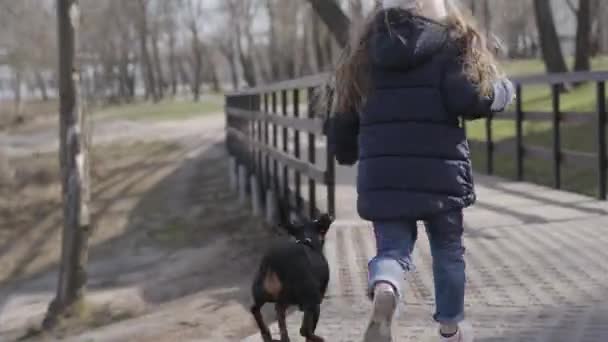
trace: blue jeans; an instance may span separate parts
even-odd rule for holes
[[[456,324],[464,319],[465,272],[464,249],[462,240],[463,230],[463,215],[461,209],[439,215],[424,221],[429,239],[433,261],[433,269],[436,305],[436,312],[433,318],[438,322],[444,324]],[[390,221],[374,222],[374,229],[377,246],[377,255],[369,263],[369,288],[371,294],[375,285],[379,282],[384,282],[392,284],[400,296],[406,272],[414,269],[411,255],[417,238],[417,222],[413,220],[405,220],[403,221]]]

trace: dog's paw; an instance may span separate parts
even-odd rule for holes
[[[323,342],[325,341],[324,338],[315,335],[311,337],[308,337],[306,340],[306,342]]]

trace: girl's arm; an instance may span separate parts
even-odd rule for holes
[[[458,63],[450,62],[444,71],[442,90],[444,101],[448,111],[459,117],[469,120],[477,119],[490,116],[494,113],[504,111],[508,105],[513,101],[515,91],[512,83],[507,79],[500,79],[494,82],[492,94],[486,95],[480,94],[479,87],[475,84],[464,74],[462,66]]]
[[[358,144],[359,124],[359,115],[354,111],[350,113],[337,113],[330,117],[327,123],[328,125],[327,129],[328,141],[329,146],[335,155],[336,159],[340,165],[354,165],[358,159],[359,148]]]

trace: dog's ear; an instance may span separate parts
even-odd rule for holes
[[[328,214],[322,214],[316,221],[315,219],[315,224],[320,234],[325,235],[329,229],[334,220],[334,218]]]

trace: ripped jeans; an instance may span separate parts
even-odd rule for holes
[[[462,209],[442,214],[424,221],[430,244],[432,256],[436,306],[435,321],[444,324],[453,324],[461,322],[464,318],[465,274],[464,248],[462,239],[463,233],[463,218]],[[379,282],[385,282],[393,285],[401,297],[403,283],[407,272],[413,270],[412,254],[417,238],[417,222],[413,220],[391,221],[374,222],[374,229],[377,247],[377,255],[369,263],[369,288],[372,295],[375,284]]]

